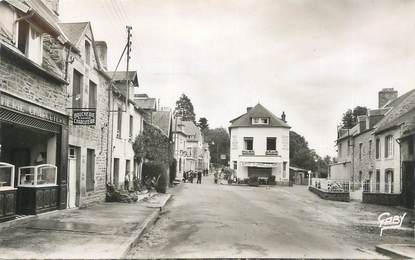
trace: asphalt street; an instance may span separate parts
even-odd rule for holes
[[[337,202],[323,200],[307,190],[307,186],[281,187],[257,187],[222,185],[214,185],[212,177],[206,177],[201,184],[184,183],[172,190],[173,198],[153,228],[147,232],[129,254],[132,258],[164,258],[257,257],[283,257],[354,258],[380,258],[385,257],[375,252],[375,245],[386,243],[413,243],[415,238],[392,232],[380,238],[377,223],[377,216],[384,211],[399,214],[403,209],[364,204],[357,202]]]

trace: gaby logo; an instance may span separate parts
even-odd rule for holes
[[[389,212],[387,212],[380,214],[378,217],[379,227],[381,228],[380,235],[381,237],[383,233],[383,230],[392,229],[400,229],[402,225],[404,219],[407,213],[405,213],[402,215],[401,216],[399,215],[392,216]]]

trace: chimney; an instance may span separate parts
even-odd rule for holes
[[[281,118],[285,123],[286,121],[286,115],[284,111],[283,110],[281,117]]]
[[[59,0],[42,0],[43,3],[58,16],[59,16]]]
[[[378,104],[379,108],[383,108],[388,102],[397,98],[398,96],[398,91],[397,91],[392,88],[383,88],[378,94]]]
[[[247,113],[251,111],[250,110],[254,107],[247,107]]]
[[[358,117],[359,131],[360,133],[365,131],[367,128],[367,118],[369,118],[365,115],[360,115],[362,116],[358,116]]]
[[[102,66],[106,71],[107,69],[107,45],[105,41],[96,41],[95,44],[97,52],[98,57]]]

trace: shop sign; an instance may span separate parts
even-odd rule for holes
[[[279,163],[273,163],[257,162],[241,162],[241,166],[248,167],[258,167],[262,168],[277,167],[279,166]]]
[[[81,111],[73,111],[73,117],[72,115],[73,121],[73,125],[95,125],[96,123],[96,111],[94,110],[85,110]]]
[[[34,117],[49,121],[60,124],[65,124],[65,117],[57,113],[35,105],[31,104],[19,99],[6,94],[3,91],[0,96],[0,106],[8,108],[28,115]]]

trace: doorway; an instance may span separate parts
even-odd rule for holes
[[[403,170],[402,168],[403,176],[402,194],[403,196],[403,205],[407,208],[414,208],[414,200],[415,196],[414,192],[415,186],[415,162],[403,162]]]
[[[119,160],[118,158],[114,158],[114,166],[113,170],[114,182],[114,186],[118,188],[119,186]]]
[[[76,147],[71,147],[69,148],[68,159],[68,208],[72,208],[79,207],[79,197],[80,193],[79,189],[80,181],[80,159],[79,161],[80,155],[80,148]]]

